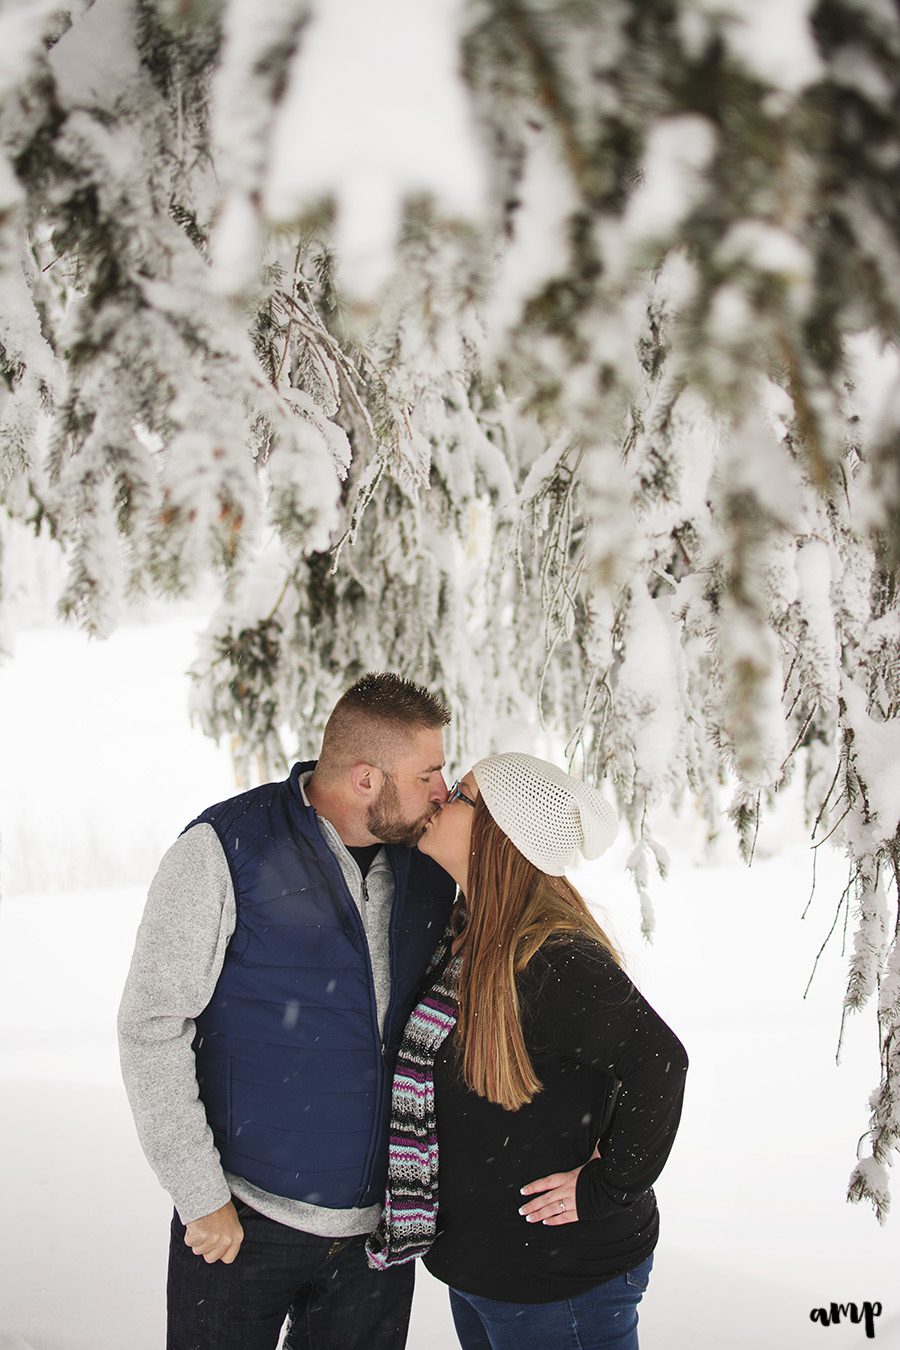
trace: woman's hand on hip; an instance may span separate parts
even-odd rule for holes
[[[567,1172],[555,1173],[527,1184],[520,1192],[524,1195],[533,1197],[517,1211],[530,1223],[540,1222],[549,1226],[557,1226],[578,1221],[576,1194],[577,1183],[582,1166]],[[590,1159],[600,1157],[599,1150],[596,1146]]]

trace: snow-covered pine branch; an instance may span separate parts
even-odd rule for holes
[[[900,18],[885,0],[820,0],[573,4],[560,0],[327,0],[96,0],[59,9],[47,0],[11,0],[0,13],[0,485],[7,516],[53,534],[69,561],[60,607],[96,634],[111,631],[125,597],[144,588],[177,595],[216,568],[224,591],[194,664],[193,709],[208,734],[229,737],[242,777],[268,776],[311,745],[339,689],[364,669],[390,665],[436,686],[454,705],[453,759],[511,742],[538,717],[582,772],[608,782],[634,838],[630,867],[650,933],[652,872],[666,873],[666,853],[654,823],[659,805],[689,796],[713,837],[726,810],[749,862],[761,817],[799,768],[812,838],[846,848],[857,922],[844,1009],[876,1008],[883,1077],[871,1100],[869,1150],[851,1177],[851,1196],[888,1211],[887,1171],[900,1136],[900,947],[898,943],[900,438],[900,200],[896,192]]]

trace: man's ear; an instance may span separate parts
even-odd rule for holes
[[[350,779],[354,796],[361,799],[370,800],[377,796],[382,786],[383,774],[376,766],[364,762],[360,762],[351,766]]]

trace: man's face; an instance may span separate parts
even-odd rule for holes
[[[420,728],[405,741],[403,750],[394,760],[392,772],[386,773],[379,796],[369,809],[366,824],[372,835],[386,843],[414,847],[430,819],[446,799],[447,791],[442,772],[444,761],[441,729]]]

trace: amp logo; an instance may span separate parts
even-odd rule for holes
[[[874,1339],[875,1334],[874,1319],[881,1315],[882,1307],[880,1302],[871,1302],[865,1301],[859,1307],[854,1303],[831,1303],[828,1308],[822,1307],[811,1309],[810,1320],[823,1326],[838,1325],[842,1319],[857,1324],[864,1321],[867,1338]]]

